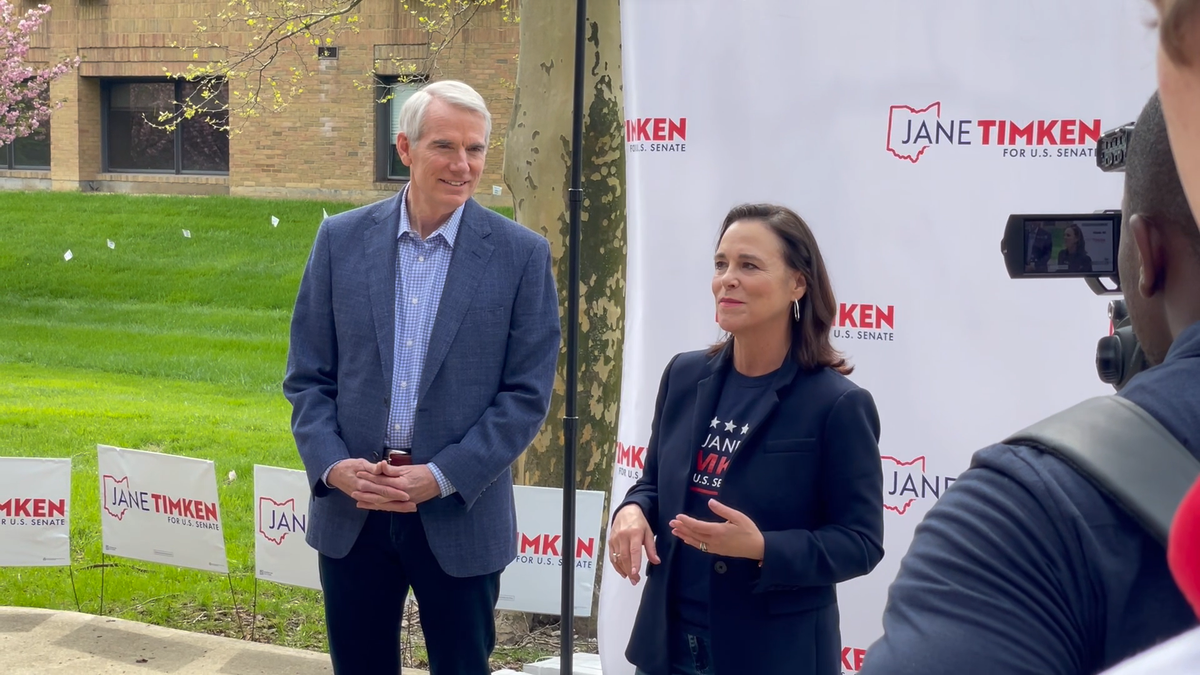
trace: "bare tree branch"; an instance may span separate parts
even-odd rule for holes
[[[231,0],[227,9],[194,24],[196,29],[190,45],[171,44],[190,54],[192,63],[182,72],[165,71],[168,76],[197,83],[205,93],[201,101],[182,101],[150,123],[158,127],[173,130],[180,122],[205,112],[204,119],[225,132],[241,131],[237,121],[259,116],[264,112],[279,112],[304,93],[304,81],[315,75],[317,55],[303,56],[307,48],[331,45],[338,35],[346,31],[357,33],[363,0],[316,0],[306,3],[293,0]],[[423,59],[390,58],[392,73],[424,79],[437,67],[438,56],[456,40],[483,7],[495,7],[504,12],[505,21],[517,22],[514,0],[395,0],[402,9],[417,17],[417,25],[428,37],[428,53]],[[376,65],[353,84],[360,88],[375,88],[382,82]],[[291,55],[296,62],[286,66],[281,57]]]

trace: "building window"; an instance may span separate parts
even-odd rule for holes
[[[10,145],[0,145],[0,169],[19,170],[49,170],[51,157],[50,138],[50,122],[47,120],[29,135],[15,139]]]
[[[426,81],[422,75],[390,80],[382,84],[377,88],[377,141],[378,172],[380,181],[407,181],[410,177],[409,168],[402,163],[395,144],[399,128],[399,114],[403,105]],[[383,98],[388,98],[383,103],[378,102]]]
[[[50,119],[46,118],[39,126],[28,135],[16,139],[10,144],[6,145],[0,144],[0,169],[19,170],[49,170],[51,157],[50,138]],[[43,104],[49,104],[49,86],[41,92],[40,98]]]
[[[200,84],[186,81],[105,81],[102,88],[104,155],[104,170],[110,172],[167,173],[178,174],[229,174],[229,134],[212,126],[202,114],[181,121],[173,131],[157,128],[150,123],[157,123],[160,113],[182,110],[177,101],[195,100],[198,105],[202,105],[203,90]],[[223,125],[228,122],[228,112],[221,109],[228,103],[227,93],[223,86],[206,106],[211,116]]]

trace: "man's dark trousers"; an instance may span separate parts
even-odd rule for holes
[[[404,604],[410,587],[416,598],[432,675],[489,675],[488,659],[495,645],[494,611],[499,597],[501,572],[465,578],[452,577],[442,570],[431,551],[418,515],[372,511],[350,553],[341,560],[319,555],[320,576],[325,595],[326,623],[334,672],[340,675],[400,674],[399,638]]]

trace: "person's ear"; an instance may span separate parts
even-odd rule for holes
[[[1135,214],[1129,219],[1129,229],[1139,254],[1137,288],[1142,297],[1149,298],[1161,291],[1165,280],[1166,262],[1166,239],[1162,224],[1145,215]]]
[[[413,147],[405,133],[401,132],[397,134],[396,145],[397,152],[403,164],[408,167],[412,167],[412,155]]]

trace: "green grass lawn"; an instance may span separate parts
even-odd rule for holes
[[[73,458],[72,545],[74,580],[82,612],[99,613],[104,570],[104,614],[180,628],[239,637],[249,631],[254,594],[253,465],[259,464],[302,469],[289,429],[290,408],[279,389],[285,366],[289,319],[299,280],[324,209],[333,214],[352,208],[351,204],[240,199],[0,192],[0,456],[69,457]],[[101,556],[96,444],[105,444],[214,460],[231,576],[183,570],[158,564]],[[258,582],[256,639],[294,647],[326,649],[319,592],[266,582]],[[76,610],[71,577],[66,568],[0,568],[0,604]]]

